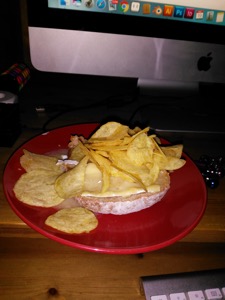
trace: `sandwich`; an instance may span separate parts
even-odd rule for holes
[[[170,187],[170,173],[184,166],[186,161],[182,158],[183,145],[162,145],[159,138],[153,134],[149,134],[150,128],[148,127],[141,129],[138,126],[132,129],[125,125],[115,122],[109,122],[99,127],[87,140],[82,136],[74,135],[70,137],[70,141],[68,145],[68,160],[76,162],[75,166],[62,173],[56,178],[54,186],[56,192],[59,197],[66,200],[60,203],[60,208],[79,206],[83,207],[95,213],[121,215],[136,212],[147,208],[162,200]]]

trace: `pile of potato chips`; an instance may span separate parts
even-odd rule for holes
[[[125,180],[136,182],[147,192],[149,187],[154,184],[159,174],[160,170],[165,170],[172,171],[182,167],[185,163],[185,160],[181,158],[183,147],[182,145],[168,146],[161,146],[158,138],[154,135],[148,135],[149,126],[142,130],[138,127],[131,129],[127,126],[116,122],[108,122],[100,127],[89,139],[85,140],[76,136],[71,138],[71,142],[69,146],[71,149],[69,158],[73,160],[80,161],[78,165],[69,171],[64,173],[57,178],[55,184],[55,188],[59,196],[63,198],[67,198],[82,194],[84,190],[85,171],[89,162],[94,163],[102,173],[102,182],[101,193],[104,194],[108,189],[110,185],[110,180],[111,176],[123,178]]]

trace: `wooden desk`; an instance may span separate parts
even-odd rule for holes
[[[141,291],[139,281],[141,276],[218,268],[225,267],[225,179],[222,179],[219,187],[213,190],[208,189],[208,203],[204,216],[196,228],[187,236],[178,242],[168,247],[142,255],[114,255],[93,253],[72,248],[57,243],[42,236],[25,225],[12,211],[4,195],[2,183],[0,185],[0,300],[27,300],[66,299],[70,300],[77,299],[119,299],[146,299]],[[26,130],[21,135],[15,145],[11,148],[0,148],[0,174],[2,179],[5,164],[12,153],[22,143],[39,132]],[[196,145],[191,144],[188,149],[192,153],[198,153],[200,148],[196,149]]]

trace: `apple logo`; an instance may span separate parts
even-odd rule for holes
[[[198,61],[197,63],[197,67],[199,71],[208,71],[211,67],[211,63],[212,59],[213,59],[211,55],[212,55],[212,52],[210,52],[205,56],[201,56]]]

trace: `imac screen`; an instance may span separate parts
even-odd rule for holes
[[[208,88],[212,94],[225,86],[225,2],[221,0],[214,1],[210,0],[171,0],[167,1],[131,0],[43,0],[37,1],[27,0],[27,11],[30,59],[32,67],[41,72],[46,72],[56,74],[72,74],[109,77],[110,78],[131,78],[136,80],[141,94],[164,96],[174,95],[181,96],[198,95],[199,91],[208,94]],[[202,99],[198,104],[202,106]]]

